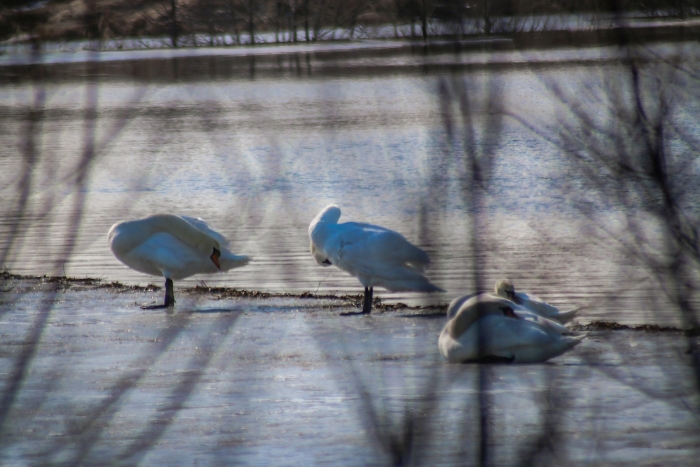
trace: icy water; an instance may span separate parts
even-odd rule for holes
[[[80,276],[140,285],[160,280],[132,272],[112,257],[105,235],[115,221],[167,211],[202,217],[232,240],[232,250],[255,257],[250,265],[227,274],[182,281],[179,286],[205,284],[271,292],[359,292],[357,281],[336,270],[318,267],[308,253],[307,223],[329,202],[340,204],[344,220],[372,222],[397,230],[431,254],[430,278],[448,292],[434,295],[376,293],[390,303],[437,304],[474,289],[476,261],[482,285],[503,277],[562,306],[585,306],[580,322],[604,319],[628,323],[676,323],[674,311],[659,307],[649,273],[618,251],[612,238],[600,236],[585,220],[583,207],[616,216],[616,208],[573,189],[579,181],[562,148],[518,122],[556,128],[562,114],[552,90],[595,97],[595,85],[619,72],[619,51],[610,48],[516,52],[501,44],[496,52],[406,49],[255,53],[255,57],[221,53],[211,57],[132,55],[91,63],[101,55],[34,57],[51,65],[0,66],[0,123],[2,203],[0,238],[3,265],[12,272]],[[699,444],[697,388],[687,338],[679,332],[592,332],[575,350],[541,365],[447,365],[438,354],[437,338],[445,319],[425,309],[403,309],[361,317],[338,317],[351,306],[343,300],[281,296],[255,299],[177,289],[177,304],[171,311],[143,310],[137,304],[163,299],[160,291],[3,277],[0,286],[0,459],[1,465],[408,465],[697,465]],[[464,190],[463,152],[487,149],[497,156],[480,191]],[[697,102],[685,102],[675,122],[697,132]],[[473,121],[463,120],[454,104],[467,102]],[[36,164],[29,177],[22,176],[28,163]]]
[[[113,258],[106,241],[107,230],[117,221],[165,212],[201,217],[232,240],[232,250],[255,258],[247,267],[222,275],[192,278],[176,285],[207,284],[273,292],[359,293],[358,281],[332,268],[319,268],[309,254],[308,224],[323,207],[334,202],[343,209],[342,221],[372,222],[396,230],[430,253],[433,263],[428,275],[447,292],[430,295],[377,292],[385,300],[419,304],[444,303],[475,288],[474,263],[478,261],[480,288],[490,287],[498,278],[509,277],[520,290],[531,291],[562,307],[587,306],[583,321],[605,318],[628,323],[656,322],[678,324],[673,313],[651,302],[658,294],[645,271],[623,256],[609,237],[594,235],[581,211],[590,208],[615,215],[615,209],[572,189],[578,182],[561,147],[521,123],[520,117],[556,136],[561,109],[554,88],[569,95],[595,97],[595,87],[621,72],[616,48],[514,51],[505,40],[494,40],[492,52],[483,51],[484,42],[465,43],[458,49],[438,44],[427,50],[388,43],[359,50],[353,45],[304,49],[262,48],[243,56],[239,49],[214,49],[213,55],[153,51],[63,54],[33,57],[34,65],[18,65],[8,58],[0,70],[0,182],[3,192],[0,234],[3,266],[14,273],[68,275],[143,285],[162,281],[130,270]],[[475,205],[464,201],[464,155],[468,147],[495,154],[488,187]],[[466,89],[473,121],[456,119],[451,133],[447,133],[445,105],[458,102],[456,91]],[[697,106],[689,101],[678,117],[697,132]],[[658,46],[654,52],[677,54],[676,46]],[[36,164],[30,178],[22,176],[29,160]],[[502,117],[494,122],[492,103],[497,101]],[[471,242],[474,231],[479,239],[478,253]]]
[[[547,363],[534,365],[446,365],[435,345],[445,319],[441,316],[389,312],[363,317],[337,318],[343,304],[332,300],[276,298],[262,299],[238,298],[219,299],[216,294],[181,294],[175,312],[143,311],[135,303],[160,298],[160,293],[100,289],[75,283],[60,285],[8,278],[0,306],[2,314],[0,368],[3,392],[9,388],[21,357],[31,348],[24,338],[45,318],[44,328],[0,437],[0,461],[4,465],[332,465],[355,466],[394,465],[397,453],[417,465],[479,465],[479,404],[487,408],[490,465],[517,465],[533,455],[547,465],[696,465],[700,440],[696,414],[698,401],[685,338],[678,332],[654,333],[623,331],[591,333],[576,349]],[[410,446],[400,440],[410,426]]]

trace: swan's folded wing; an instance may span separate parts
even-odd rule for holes
[[[412,244],[402,235],[394,231],[369,224],[349,223],[339,225],[346,228],[347,235],[341,236],[341,242],[354,248],[363,250],[363,256],[373,258],[373,261],[409,267],[422,270],[430,264],[429,256],[421,249]]]
[[[217,241],[221,245],[219,246],[227,248],[230,246],[228,240],[221,234],[212,229],[203,219],[199,218],[195,218],[188,216],[180,216],[193,226],[203,233],[211,237]]]
[[[182,276],[182,271],[187,271],[202,261],[201,255],[196,251],[169,233],[160,232],[153,235],[146,241],[130,252],[125,263],[134,269],[154,275],[161,275],[175,279],[187,277],[200,271]]]
[[[522,347],[534,346],[537,347],[550,345],[555,338],[552,334],[543,329],[540,325],[534,322],[523,319],[515,319],[506,317],[492,316],[486,316],[479,321],[479,325],[484,326],[483,332],[485,332],[487,347],[499,355],[510,350]]]
[[[550,317],[559,314],[559,309],[537,297],[529,294],[518,292],[516,295],[518,303],[527,308],[531,311],[541,316]]]
[[[560,335],[570,332],[562,323],[551,317],[545,317],[531,312],[524,307],[518,305],[517,308],[514,308],[514,312],[519,318],[536,323],[550,331]]]
[[[422,291],[430,292],[442,290],[430,283],[422,272],[429,261],[427,254],[420,249],[412,245],[401,235],[387,229],[366,224],[344,223],[333,227],[333,233],[327,236],[322,248],[331,263],[346,272],[358,278],[364,286],[380,286],[392,291]]]

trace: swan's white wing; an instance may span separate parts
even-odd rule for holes
[[[431,284],[422,273],[430,261],[428,255],[421,249],[413,245],[400,234],[390,230],[368,224],[345,223],[334,226],[334,233],[328,237],[324,250],[332,264],[356,277],[366,286],[380,286],[392,291],[406,290],[427,291],[436,291],[440,289]]]
[[[446,312],[447,318],[448,320],[453,318],[459,311],[464,304],[469,300],[474,297],[479,295],[479,293],[473,293],[459,297],[453,300],[449,305]]]
[[[537,315],[557,321],[563,324],[574,318],[578,311],[578,309],[571,310],[564,312],[561,311],[556,307],[548,303],[533,295],[527,294],[528,293],[516,292],[516,300],[518,304],[526,308]]]
[[[413,268],[422,270],[430,264],[430,259],[424,251],[412,244],[399,233],[380,227],[368,224],[350,223],[338,225],[337,245],[346,255],[355,254],[357,259],[366,258],[373,264],[406,265]],[[364,252],[362,253],[350,253],[351,250]]]
[[[481,319],[479,323],[486,328],[485,350],[487,355],[494,355],[509,358],[514,357],[516,362],[524,363],[533,362],[542,362],[560,355],[578,344],[584,336],[576,337],[562,336],[549,330],[535,322],[522,319],[515,319],[491,315]]]
[[[564,325],[554,319],[541,316],[531,312],[526,308],[520,305],[515,305],[513,308],[514,312],[519,318],[536,323],[550,331],[560,335],[566,333],[570,332]]]
[[[219,243],[221,247],[229,248],[229,241],[221,234],[212,229],[203,219],[182,215],[184,216],[180,216],[200,231],[205,234],[215,239]]]
[[[183,279],[198,274],[219,272],[216,267],[207,256],[192,248],[169,233],[160,232],[153,235],[147,240],[120,259],[129,267],[148,274],[167,277],[176,280]]]
[[[521,346],[528,346],[532,345],[541,346],[549,345],[554,337],[544,327],[535,322],[524,319],[516,319],[504,316],[490,315],[482,317],[478,322],[478,326],[482,327],[482,332],[486,333],[488,345],[490,349],[501,351]],[[473,326],[477,326],[476,322]]]

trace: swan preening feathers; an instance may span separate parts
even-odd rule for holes
[[[480,294],[475,296],[458,298],[448,308],[449,320],[438,339],[438,347],[440,352],[447,361],[456,363],[461,362],[496,361],[520,363],[531,363],[542,362],[562,354],[577,345],[584,337],[563,335],[561,324],[547,325],[547,318],[529,319],[525,318],[515,309],[516,305],[509,300],[489,294]]]
[[[434,292],[442,290],[431,283],[423,272],[430,262],[428,255],[422,250],[412,244],[399,233],[374,225],[354,222],[338,223],[341,216],[341,209],[334,205],[329,205],[317,215],[310,225],[308,231],[311,243],[311,252],[316,262],[322,266],[335,266],[358,279],[365,289],[362,313],[371,313],[373,287],[382,287],[390,291],[409,291]]]
[[[542,362],[562,354],[579,343],[583,337],[570,336],[563,324],[572,319],[577,310],[563,312],[533,296],[516,292],[510,280],[499,280],[493,293],[483,293],[456,298],[447,309],[448,321],[439,338],[438,345],[440,353],[450,362],[497,361],[525,363]],[[362,313],[371,313],[373,288],[382,287],[390,291],[410,291],[433,292],[442,290],[431,283],[423,272],[430,263],[429,256],[398,233],[375,225],[354,222],[340,223],[341,209],[332,204],[320,212],[308,228],[312,256],[320,266],[335,266],[358,279],[365,289]],[[168,307],[174,304],[173,281],[199,274],[222,272],[248,264],[249,257],[231,253],[226,238],[213,230],[201,219],[167,214],[160,214],[136,220],[119,222],[111,227],[108,236],[109,245],[115,257],[133,270],[166,278],[164,304],[157,307]]]
[[[552,305],[545,302],[535,296],[520,292],[516,292],[512,282],[506,279],[502,279],[497,282],[494,291],[495,295],[509,300],[523,307],[536,315],[564,324],[572,320],[576,315],[579,309],[574,309],[566,311],[561,311]]]
[[[113,253],[117,259],[132,269],[151,275],[166,277],[164,307],[172,306],[174,302],[173,280],[179,280],[198,274],[208,274],[227,271],[244,265],[249,262],[249,257],[235,254],[228,250],[228,241],[220,234],[209,227],[203,220],[190,217],[165,214],[159,214],[136,220],[120,222],[112,226],[108,234],[108,242]]]

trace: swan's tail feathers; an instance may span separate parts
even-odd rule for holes
[[[406,241],[402,245],[400,253],[404,261],[404,265],[409,268],[423,272],[430,265],[430,260],[429,256],[426,252]]]
[[[227,253],[229,254],[222,255],[219,260],[221,267],[221,271],[223,272],[246,265],[252,258],[248,256],[242,255],[235,255],[231,253]]]
[[[558,355],[562,354],[566,352],[582,342],[582,340],[587,336],[583,335],[578,336],[562,336],[559,341],[559,350]]]
[[[438,287],[431,283],[429,283],[427,288],[421,291],[426,292],[445,292],[445,290]]]
[[[430,293],[437,292],[445,292],[445,290],[438,287],[431,283],[426,279],[426,281],[419,284],[415,284],[411,285],[409,291],[424,292]]]
[[[566,324],[575,318],[579,311],[582,307],[577,308],[565,311],[561,311],[556,315],[548,317],[562,324]]]

